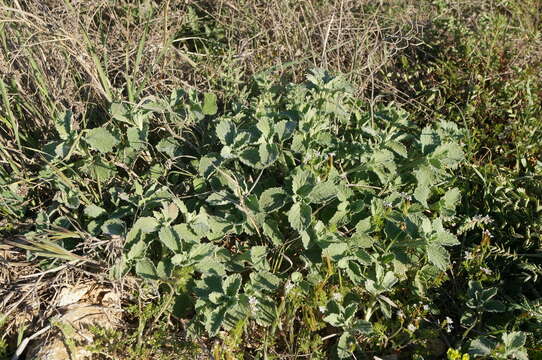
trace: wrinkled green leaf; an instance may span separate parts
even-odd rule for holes
[[[338,191],[336,186],[330,182],[323,182],[315,185],[309,193],[308,198],[311,203],[321,203],[333,198],[336,196]]]
[[[259,205],[262,211],[269,213],[273,212],[279,209],[284,206],[288,198],[286,192],[282,188],[277,187],[271,188],[265,190],[260,196],[259,201]]]
[[[283,120],[279,122],[278,122],[275,127],[275,132],[277,135],[280,142],[284,141],[290,138],[293,134],[297,126],[297,123],[293,121],[289,121]]]
[[[306,229],[310,224],[312,220],[312,212],[311,207],[305,204],[297,202],[290,209],[288,213],[288,218],[290,223],[293,228],[300,232]]]
[[[57,118],[56,118],[54,122],[55,128],[57,131],[59,135],[62,140],[66,140],[70,137],[72,130],[72,119],[73,113],[69,110],[62,115]]]
[[[449,254],[445,248],[440,245],[435,243],[432,243],[426,246],[428,260],[434,265],[438,268],[443,271],[447,268],[450,262]]]
[[[235,274],[228,277],[224,280],[223,287],[224,293],[228,296],[232,297],[237,295],[241,286],[242,282],[241,277],[239,274]]]
[[[85,137],[85,141],[94,149],[102,153],[107,153],[112,151],[115,146],[119,144],[119,140],[109,131],[105,128],[101,127],[88,130]]]
[[[204,95],[203,110],[203,114],[208,115],[214,115],[216,114],[218,109],[217,102],[217,97],[215,94],[211,93],[205,93]]]
[[[141,232],[146,233],[150,233],[156,231],[158,228],[158,222],[155,218],[151,217],[142,217],[138,219],[134,225],[134,228],[141,230]]]
[[[219,139],[223,145],[232,145],[236,137],[236,127],[231,121],[227,120],[222,120],[217,124],[216,129],[216,134]]]
[[[177,234],[175,232],[172,228],[173,227],[166,226],[161,228],[159,232],[159,238],[162,243],[167,247],[174,252],[179,252],[182,250],[182,246],[180,242],[180,239],[177,238]]]
[[[472,355],[485,356],[489,355],[492,351],[496,344],[491,340],[487,338],[483,337],[480,337],[476,339],[472,341],[471,341],[468,352]]]
[[[107,212],[103,208],[93,204],[86,206],[84,210],[85,215],[91,218],[96,218],[100,216],[105,214]]]
[[[149,260],[145,258],[140,260],[136,263],[136,273],[140,276],[145,279],[152,280],[158,280],[159,278],[157,271],[153,263]]]

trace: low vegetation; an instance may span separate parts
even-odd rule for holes
[[[167,359],[190,358],[239,359],[333,358],[462,359],[538,359],[542,357],[541,251],[542,215],[541,109],[541,1],[423,1],[409,2],[305,1],[138,2],[0,1],[0,214],[1,257],[0,358],[19,357],[26,341],[35,333],[61,336],[71,357],[82,346],[97,359]],[[85,343],[71,336],[77,326],[63,321],[60,290],[76,283],[95,284],[119,295],[123,324],[92,326],[93,342]]]

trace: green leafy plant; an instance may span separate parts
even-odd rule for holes
[[[358,309],[357,304],[353,303],[344,307],[334,300],[330,300],[328,303],[325,311],[326,315],[323,320],[336,328],[340,328],[344,331],[340,337],[337,346],[337,350],[339,358],[347,358],[351,357],[352,353],[355,349],[355,343],[356,335],[362,334],[365,335],[369,334],[372,330],[371,323],[365,320],[357,319],[355,315]]]
[[[526,337],[524,333],[520,332],[512,332],[510,333],[503,333],[500,342],[497,342],[489,338],[478,338],[472,341],[470,345],[469,351],[474,357],[483,356],[489,356],[496,359],[527,359],[529,358],[525,347]]]
[[[96,355],[115,358],[175,358],[203,353],[218,359],[311,357],[319,359],[397,356],[401,358],[539,358],[542,321],[540,306],[542,207],[540,125],[540,0],[458,2],[437,0],[360,3],[339,1],[244,3],[121,1],[77,8],[66,2],[0,2],[4,18],[0,26],[0,68],[7,71],[0,81],[0,225],[8,256],[0,276],[10,281],[26,271],[12,271],[12,246],[24,250],[14,255],[47,277],[65,266],[103,272],[116,281],[127,275],[138,277],[138,289],[123,297],[127,327],[115,330],[96,329]],[[0,342],[0,354],[22,339],[28,324],[14,326],[11,317]],[[8,293],[8,313],[15,314],[27,303]],[[307,65],[319,63],[326,69],[347,71],[338,77],[317,68],[303,77]],[[72,329],[57,324],[69,346]],[[194,89],[173,90],[179,84],[190,84]]]
[[[486,288],[485,290],[479,281],[469,281],[468,298],[466,304],[470,311],[465,312],[461,320],[466,325],[472,326],[476,320],[476,316],[480,320],[479,316],[485,312],[503,312],[505,309],[504,305],[500,302],[493,299],[497,294],[498,290],[497,288]]]
[[[234,109],[209,122],[220,145],[193,161],[195,174],[188,178],[194,198],[183,202],[170,188],[153,185],[146,189],[136,185],[135,192],[114,194],[121,207],[138,206],[138,216],[126,230],[125,253],[112,271],[118,276],[133,268],[144,279],[171,283],[179,269],[190,267],[196,280],[194,290],[196,316],[192,320],[192,331],[196,334],[203,328],[211,337],[252,320],[264,328],[282,320],[280,311],[271,299],[276,296],[286,272],[303,271],[311,278],[314,285],[332,289],[337,278],[345,274],[344,293],[367,300],[362,308],[338,305],[323,321],[343,329],[338,350],[342,358],[353,349],[355,335],[368,332],[369,322],[381,317],[392,322],[392,309],[400,307],[394,293],[407,291],[414,300],[427,289],[422,274],[445,272],[451,264],[448,248],[460,244],[444,224],[453,218],[460,198],[458,190],[452,186],[451,171],[457,168],[464,158],[459,142],[464,133],[452,123],[445,123],[419,131],[408,122],[406,113],[393,108],[382,108],[372,118],[362,111],[362,104],[352,95],[350,85],[319,70],[309,75],[306,84],[272,88],[265,81],[250,106]],[[108,219],[100,227],[105,234],[124,233],[124,221]],[[89,204],[84,212],[98,220],[106,214],[98,207]],[[103,135],[107,143],[98,145],[96,150],[112,151],[118,143]],[[171,156],[176,151],[162,142],[158,145]],[[216,112],[216,105],[203,105],[207,114]],[[405,280],[417,279],[418,287],[410,287]],[[214,135],[198,141],[213,143]],[[204,101],[217,102],[213,97],[206,96]]]
[[[266,74],[256,77],[249,101],[221,108],[215,95],[175,90],[169,98],[146,97],[137,104],[112,103],[110,120],[100,126],[75,130],[69,111],[58,123],[59,142],[52,141],[56,150],[49,154],[41,171],[56,192],[55,205],[40,215],[38,228],[27,237],[63,249],[50,241],[61,240],[75,250],[68,255],[77,259],[77,243],[88,236],[119,241],[120,246],[109,274],[117,279],[131,271],[164,294],[164,311],[177,316],[190,314],[187,332],[192,338],[217,337],[237,351],[247,330],[262,333],[260,346],[320,352],[336,337],[325,335],[333,331],[337,336],[334,354],[342,358],[366,351],[387,351],[403,348],[413,341],[421,348],[431,346],[417,335],[452,332],[452,318],[461,318],[461,346],[472,340],[472,333],[492,334],[483,323],[487,313],[516,311],[496,299],[499,290],[469,277],[477,274],[489,255],[487,220],[461,215],[463,192],[454,174],[465,166],[464,140],[467,133],[451,122],[443,122],[420,129],[409,121],[407,112],[393,106],[381,106],[371,113],[355,95],[346,80],[315,69],[302,84],[275,84]],[[440,288],[456,270],[469,276],[455,286],[465,299],[465,309],[447,310],[437,316],[419,304],[439,302]],[[472,247],[479,260],[466,260],[458,267],[452,262],[463,237],[484,228],[482,245]],[[80,170],[93,175],[92,185],[76,176]],[[298,344],[292,335],[298,327],[303,335]],[[80,157],[94,159],[90,163],[78,161]]]

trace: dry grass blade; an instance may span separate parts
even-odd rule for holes
[[[23,239],[18,239],[17,241],[3,240],[6,244],[33,252],[38,256],[62,259],[70,261],[81,261],[95,263],[94,261],[75,254],[58,245],[55,241],[63,239],[80,238],[78,233],[65,230],[66,231],[47,231],[43,234],[35,237],[30,237],[28,236]]]

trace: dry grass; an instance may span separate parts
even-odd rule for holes
[[[94,268],[86,266],[84,261],[79,260],[47,265],[39,258],[29,259],[24,251],[19,248],[3,244],[0,248],[0,311],[8,320],[3,329],[4,335],[13,343],[16,339],[15,335],[21,330],[28,336],[41,329],[45,329],[34,340],[31,351],[43,353],[44,350],[66,353],[59,336],[59,330],[49,325],[52,319],[68,323],[76,327],[86,340],[90,336],[85,328],[99,320],[99,325],[108,327],[117,326],[122,314],[120,307],[120,300],[126,301],[126,296],[135,291],[137,284],[132,278],[125,278],[121,281],[113,282],[107,278],[106,271],[98,271]],[[41,347],[35,345],[35,341],[41,344],[54,342],[55,346],[49,345]],[[24,342],[18,347],[22,352],[28,344]],[[15,347],[15,342],[10,345]]]
[[[375,76],[394,56],[400,49],[419,43],[421,31],[419,15],[414,8],[403,1],[394,5],[369,1],[335,0],[323,2],[303,1],[297,2],[281,1],[260,2],[249,0],[235,2],[227,1],[217,2],[215,6],[195,5],[198,11],[211,19],[223,29],[226,46],[229,51],[230,68],[241,72],[243,80],[260,71],[273,68],[284,74],[291,76],[293,81],[302,81],[307,68],[318,67],[346,74],[351,82],[358,86],[359,94],[368,95],[367,90],[379,86],[375,80]],[[212,81],[223,75],[215,70],[208,72]]]
[[[111,100],[122,98],[129,84],[142,84],[145,76],[152,78],[152,84],[143,89],[152,92],[162,92],[166,78],[176,78],[177,73],[183,70],[183,57],[179,51],[164,51],[163,20],[168,12],[182,12],[182,9],[170,9],[163,6],[150,13],[134,5],[125,4],[115,5],[108,1],[90,2],[78,2],[72,6],[60,1],[28,1],[21,5],[16,1],[13,7],[2,5],[0,15],[3,27],[1,33],[3,50],[0,59],[0,65],[12,104],[18,104],[11,112],[18,117],[31,118],[32,125],[20,133],[39,131],[46,134],[49,130],[50,120],[64,108],[71,109],[83,120],[92,106],[106,107]],[[176,63],[179,70],[172,73],[163,69],[172,68],[171,63]],[[137,62],[135,54],[141,44],[141,58]],[[137,16],[127,14],[134,11]],[[142,37],[147,32],[148,36]]]
[[[79,1],[73,4],[58,0],[54,1],[18,1],[0,3],[1,39],[0,67],[12,108],[2,107],[2,116],[29,119],[26,125],[20,121],[19,136],[30,137],[32,133],[47,134],[50,128],[50,120],[64,108],[70,108],[83,122],[92,104],[105,109],[111,100],[126,99],[136,102],[141,95],[169,93],[174,88],[189,87],[205,90],[226,81],[239,85],[255,73],[274,67],[288,71],[298,80],[308,67],[322,67],[348,74],[362,93],[375,85],[374,76],[400,49],[419,42],[420,29],[416,13],[412,7],[395,10],[390,6],[388,18],[369,1],[336,0],[323,3],[279,1],[266,2],[242,1],[182,2],[171,1],[155,2],[153,6],[109,1]]]
[[[375,102],[381,93],[400,95],[389,82],[382,81],[381,70],[392,61],[397,52],[420,43],[423,16],[407,0],[394,3],[346,0],[294,2],[283,0],[260,2],[252,0],[230,1],[88,1],[71,2],[67,0],[33,1],[14,1],[0,0],[0,157],[1,161],[0,176],[16,175],[18,191],[39,193],[41,184],[32,182],[24,173],[42,162],[41,149],[45,143],[56,136],[52,122],[68,109],[74,113],[75,127],[85,128],[94,122],[102,124],[112,101],[138,102],[145,95],[166,95],[178,88],[215,91],[225,102],[240,97],[247,80],[256,73],[272,69],[299,82],[309,67],[322,67],[346,74],[357,87],[359,95]],[[10,210],[4,214],[14,218]]]

